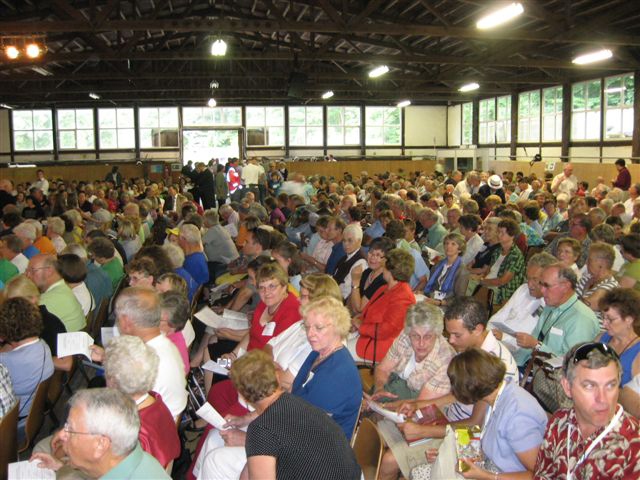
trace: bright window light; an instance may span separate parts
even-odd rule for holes
[[[32,43],[26,46],[26,53],[29,58],[36,58],[40,56],[42,52],[40,46],[34,43]]]
[[[460,92],[468,92],[473,91],[479,89],[479,84],[475,82],[471,83],[469,83],[462,86],[459,89]]]
[[[220,39],[219,39],[215,41],[214,41],[211,46],[211,55],[216,56],[223,56],[226,54],[227,48],[227,44],[224,40]]]
[[[608,49],[603,49],[598,51],[592,52],[578,56],[572,60],[572,63],[580,65],[588,64],[608,59],[613,56],[612,51]]]
[[[210,98],[207,103],[208,106],[212,108],[216,106],[217,104],[216,100],[214,98]]]
[[[18,58],[19,54],[19,50],[14,46],[8,46],[5,50],[6,56],[10,59],[14,59]]]
[[[522,14],[524,11],[523,5],[517,1],[490,13],[478,20],[476,25],[478,29],[490,29],[503,24]]]
[[[334,92],[330,90],[322,94],[322,99],[328,99],[334,96]]]
[[[612,87],[604,90],[605,93],[610,93],[608,94],[616,93],[620,93],[625,91],[627,89],[624,87]]]
[[[376,78],[381,76],[385,74],[389,71],[389,67],[385,65],[382,65],[377,67],[372,70],[368,74],[370,78]]]
[[[404,100],[397,103],[397,107],[401,108],[406,107],[412,104],[410,100]]]

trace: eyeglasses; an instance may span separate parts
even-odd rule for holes
[[[432,334],[428,334],[423,336],[413,333],[415,334],[409,334],[408,336],[412,342],[418,343],[422,343],[423,342],[427,343],[433,340],[434,339],[434,335]]]
[[[65,433],[70,434],[89,435],[100,435],[102,434],[98,434],[89,432],[82,432],[71,430],[69,426],[68,422],[64,424],[63,429]]]
[[[573,355],[571,362],[574,364],[576,364],[583,360],[587,360],[589,355],[593,350],[597,350],[605,356],[615,360],[619,361],[619,357],[615,350],[608,345],[603,343],[596,342],[583,345],[576,349]]]
[[[262,285],[258,286],[258,291],[263,293],[268,292],[272,292],[276,290],[277,288],[281,287],[281,285],[277,283],[273,283],[273,284]]]

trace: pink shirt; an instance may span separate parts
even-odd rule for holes
[[[190,369],[190,364],[187,349],[186,343],[183,335],[181,331],[179,331],[167,335],[167,337],[177,348],[183,361],[184,366],[185,374],[188,374]]]

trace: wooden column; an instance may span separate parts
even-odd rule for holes
[[[564,83],[563,88],[562,122],[561,156],[566,157],[569,155],[569,151],[571,132],[571,112],[572,88],[570,83]],[[569,160],[563,157],[562,161],[567,161]],[[543,108],[542,104],[540,108]]]
[[[634,157],[640,157],[640,71],[636,71],[634,74],[634,105],[633,109],[634,117],[634,122],[632,138],[632,151],[631,155]],[[632,163],[640,163],[638,160],[633,160]]]

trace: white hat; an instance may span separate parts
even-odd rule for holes
[[[500,189],[503,187],[503,183],[501,178],[499,175],[495,174],[491,176],[490,176],[488,180],[488,184],[490,188],[495,189],[495,190]]]

